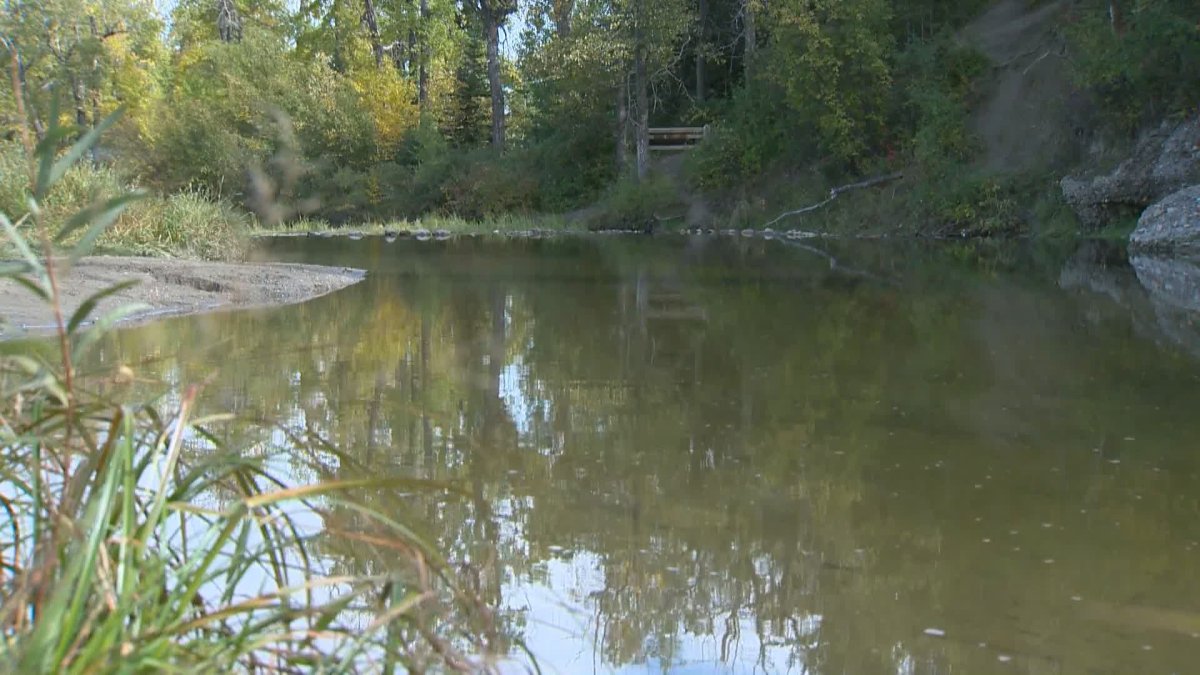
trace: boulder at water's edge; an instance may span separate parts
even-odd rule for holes
[[[1060,182],[1064,199],[1074,210],[1085,228],[1092,229],[1102,227],[1124,212],[1139,211],[1182,188],[1200,183],[1200,114],[1175,125],[1165,124],[1144,136],[1137,145],[1133,155],[1108,174],[1091,177],[1066,177]]]
[[[1195,185],[1175,192],[1148,207],[1139,218],[1137,227],[1130,237],[1130,247],[1134,250],[1200,254],[1200,185]]]

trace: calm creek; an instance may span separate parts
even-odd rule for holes
[[[1186,673],[1200,661],[1200,311],[1156,272],[1098,244],[1058,252],[981,244],[817,243],[709,238],[598,236],[541,240],[461,238],[438,242],[289,238],[262,243],[260,259],[367,268],[366,282],[298,306],[168,319],[122,330],[104,345],[104,360],[132,363],[139,376],[178,385],[207,380],[206,406],[319,432],[376,473],[458,482],[468,497],[414,498],[404,518],[452,558],[477,560],[505,631],[523,638],[545,672],[1068,673]],[[384,562],[347,556],[346,569],[371,570]]]

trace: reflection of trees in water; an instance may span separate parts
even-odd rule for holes
[[[633,252],[606,259],[573,242],[540,256],[519,246],[496,250],[469,244],[415,255],[398,254],[360,287],[290,309],[166,322],[123,333],[111,356],[162,353],[174,381],[194,381],[223,365],[210,391],[211,405],[317,432],[354,454],[361,467],[330,465],[335,471],[407,475],[456,482],[464,498],[425,493],[368,495],[404,521],[419,523],[436,546],[477,575],[479,595],[497,614],[496,636],[521,634],[525,617],[501,596],[507,582],[542,578],[542,564],[560,549],[592,551],[599,560],[604,585],[591,599],[599,651],[612,664],[677,659],[686,634],[712,636],[719,658],[730,659],[751,643],[789,651],[794,662],[820,672],[894,672],[900,664],[991,663],[996,653],[976,647],[980,640],[1027,657],[1030,671],[1045,670],[1051,650],[1010,629],[1014,614],[1044,633],[1069,639],[1070,631],[1026,608],[1047,594],[1063,595],[1098,552],[1095,546],[1055,552],[1058,565],[1028,578],[979,545],[981,516],[996,530],[1069,522],[1080,507],[1103,511],[1110,486],[1100,466],[1059,459],[1054,480],[1044,450],[989,426],[998,406],[1048,399],[1039,432],[1064,408],[1046,393],[1062,383],[1033,376],[1056,358],[1078,359],[1057,298],[992,303],[969,287],[910,294],[753,249],[684,252],[686,259]],[[1079,399],[1053,430],[1064,440],[1115,424],[1115,411],[1129,405],[1118,395]],[[1031,350],[987,327],[1016,311],[1056,328],[1033,333],[1044,359],[1001,358],[1005,349]],[[1145,503],[1116,515],[1146,526],[1138,546],[1156,552],[1175,535],[1153,521],[1170,507]],[[356,571],[387,569],[388,551],[366,547],[349,551],[343,563]],[[972,638],[929,643],[918,636],[931,621],[952,621]],[[1104,552],[1113,568],[1146,560],[1119,545]],[[1004,469],[1000,452],[1013,452],[1046,475]],[[1156,553],[1155,567],[1179,563],[1177,555]],[[975,485],[996,486],[985,500]]]

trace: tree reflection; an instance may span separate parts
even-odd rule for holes
[[[499,245],[470,240],[418,247],[323,241],[318,252],[302,241],[279,244],[278,256],[372,267],[366,283],[298,307],[173,320],[123,332],[104,354],[176,383],[213,377],[209,406],[282,423],[295,434],[317,433],[353,455],[354,463],[330,462],[330,474],[403,475],[450,482],[464,494],[363,494],[421,529],[436,546],[475,577],[479,596],[495,616],[495,649],[529,632],[539,610],[512,594],[532,584],[551,585],[549,563],[594,567],[596,582],[553,587],[593,615],[588,634],[603,664],[673,664],[687,659],[817,672],[978,671],[1010,656],[1029,673],[1083,670],[1112,661],[1116,652],[1087,641],[1096,628],[1074,608],[1072,597],[1172,606],[1196,591],[1153,575],[1190,564],[1180,538],[1196,537],[1195,460],[1177,454],[1174,442],[1196,427],[1194,369],[1146,348],[1118,326],[1079,335],[1075,300],[1043,285],[1026,269],[948,265],[944,257],[859,255],[859,266],[895,283],[840,272],[767,242],[686,246],[565,241]],[[330,551],[355,572],[387,568],[388,551],[367,545]],[[1093,439],[1138,436],[1140,456],[1107,457],[1092,452]],[[1171,636],[1139,664],[1166,669],[1182,661]],[[1153,470],[1174,460],[1193,472],[1166,472]],[[332,513],[329,521],[353,528],[352,515]],[[923,635],[930,625],[947,629],[946,640]]]

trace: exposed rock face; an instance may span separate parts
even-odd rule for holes
[[[1195,254],[1200,252],[1200,185],[1195,185],[1175,192],[1145,210],[1139,220],[1137,228],[1130,237],[1130,248],[1136,251],[1154,251]]]
[[[1066,177],[1061,182],[1064,198],[1074,209],[1085,226],[1093,228],[1102,226],[1123,209],[1141,209],[1186,186],[1200,183],[1200,116],[1195,116],[1174,127],[1165,125],[1142,139],[1132,157],[1119,165],[1112,173],[1090,178]]]

